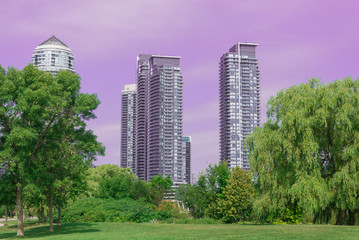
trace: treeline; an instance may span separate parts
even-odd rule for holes
[[[169,176],[165,177],[158,175],[152,178],[150,183],[139,179],[129,168],[121,168],[116,165],[112,165],[108,164],[99,166],[88,170],[88,188],[85,194],[79,197],[74,201],[70,202],[63,214],[63,220],[66,222],[97,222],[101,221],[120,222],[138,222],[163,221],[172,218],[188,218],[188,214],[180,209],[176,203],[164,200],[165,196],[170,193],[173,182]]]
[[[104,221],[129,222],[171,221],[175,219],[207,219],[227,223],[254,221],[264,223],[326,223],[355,225],[359,217],[359,80],[343,79],[325,85],[314,79],[305,84],[282,90],[268,101],[267,121],[246,138],[246,144],[249,154],[251,173],[239,168],[228,169],[226,162],[211,165],[199,175],[197,182],[193,185],[181,185],[176,190],[176,198],[188,208],[189,215],[175,203],[163,200],[166,193],[171,192],[172,180],[168,177],[156,176],[148,183],[139,179],[130,170],[108,165],[90,168],[97,155],[104,155],[104,148],[93,133],[86,129],[86,121],[95,118],[94,111],[100,103],[95,95],[80,93],[80,79],[78,75],[65,71],[59,72],[56,76],[39,70],[30,64],[22,70],[0,68],[0,163],[6,170],[0,181],[0,204],[5,215],[16,209],[18,224],[18,236],[23,236],[23,208],[30,214],[38,216],[41,221],[48,220],[53,232],[53,219],[56,214],[59,227],[62,221],[69,222]]]
[[[253,221],[264,223],[319,223],[343,225],[356,225],[359,219],[359,79],[355,80],[349,78],[324,84],[313,78],[308,83],[282,90],[268,101],[267,121],[261,127],[257,127],[252,134],[247,137],[246,144],[249,154],[251,170],[250,175],[236,168],[230,174],[224,164],[210,166],[205,172],[200,175],[198,181],[192,186],[181,186],[177,195],[186,205],[190,210],[193,216],[199,218],[206,216],[218,219],[224,222]]]
[[[139,179],[129,168],[121,168],[116,165],[109,165],[101,165],[95,168],[91,167],[83,171],[83,178],[81,182],[75,180],[71,184],[71,189],[66,190],[62,189],[54,195],[53,203],[54,207],[54,213],[57,218],[57,227],[61,227],[62,222],[68,223],[73,222],[98,222],[102,221],[117,222],[139,222],[162,221],[172,218],[188,218],[188,214],[180,209],[178,205],[169,201],[163,201],[165,195],[171,191],[172,181],[169,176],[164,178],[160,175],[153,177],[150,183]],[[46,200],[46,193],[41,191],[39,187],[33,184],[27,184],[24,195],[23,202],[25,211],[27,216],[36,216],[41,222],[50,221],[51,210]],[[14,211],[14,194],[9,200],[9,204],[3,206],[3,210]],[[4,189],[9,190],[7,183],[7,173],[1,178],[0,185],[0,189]],[[0,203],[5,204],[5,194],[0,194]]]

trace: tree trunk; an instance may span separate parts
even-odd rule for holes
[[[43,206],[42,206],[40,210],[40,222],[44,222],[45,220],[45,216],[44,218],[45,212],[45,210]]]
[[[346,210],[340,209],[339,208],[336,221],[336,225],[344,225],[345,218],[346,214]]]
[[[354,227],[356,220],[356,216],[355,218],[356,211],[354,210],[350,210],[348,211],[349,215],[349,225],[353,225]]]
[[[50,232],[51,232],[55,231],[53,229],[53,195],[51,192],[49,198],[49,204],[48,206],[49,210],[48,208],[49,214],[49,220],[50,228]]]
[[[16,191],[16,196],[17,214],[17,236],[19,237],[23,237],[24,235],[23,217],[22,197],[22,186],[17,186]]]
[[[59,206],[58,209],[58,228],[61,228],[61,206]]]
[[[9,224],[8,223],[8,208],[6,205],[5,216],[5,225]]]

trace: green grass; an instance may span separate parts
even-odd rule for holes
[[[142,239],[207,239],[205,240],[214,239],[359,239],[359,227],[347,226],[319,225],[246,225],[233,224],[231,225],[219,224],[165,224],[149,223],[145,224],[127,223],[84,223],[68,224],[64,225],[62,229],[55,228],[55,232],[51,234],[48,230],[48,225],[41,225],[34,222],[26,224],[25,238],[34,239]],[[0,239],[16,239],[16,226],[14,222],[5,227],[0,227]]]

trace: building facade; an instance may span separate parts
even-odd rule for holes
[[[255,51],[258,44],[254,43],[237,43],[227,52],[221,57],[219,66],[220,88],[220,160],[228,162],[229,167],[233,168],[238,166],[249,171],[248,153],[244,146],[245,139],[254,128],[260,125],[260,75],[258,67],[258,62]]]
[[[183,81],[180,66],[180,57],[156,55],[142,54],[137,58],[137,128],[136,143],[137,147],[136,162],[136,173],[140,179],[149,180],[158,174],[165,176],[170,175],[175,184],[185,182],[182,153],[182,89]]]
[[[142,54],[137,57],[137,96],[136,119],[136,153],[135,172],[138,177],[143,180],[147,180],[147,119],[148,101],[147,97],[148,93],[149,64],[150,54]]]
[[[47,40],[38,45],[35,49],[32,55],[32,64],[36,65],[41,70],[45,71],[50,72],[54,75],[58,72],[62,70],[67,70],[71,72],[75,72],[74,67],[74,57],[70,48],[56,37],[52,36]]]
[[[124,86],[124,90],[121,91],[121,167],[125,167],[125,168],[129,167],[134,173],[135,171],[136,144],[136,107],[137,93],[136,84],[130,84]]]
[[[191,184],[191,137],[182,137],[182,157],[183,157],[185,161],[183,161],[184,163],[184,167],[185,181],[187,184]]]

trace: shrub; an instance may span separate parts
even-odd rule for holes
[[[154,205],[146,203],[144,199],[135,200],[131,199],[122,199],[118,200],[112,199],[102,199],[90,197],[88,198],[80,199],[69,204],[63,211],[63,222],[101,222],[105,221],[112,222],[132,222],[141,223],[155,221],[163,221],[172,218],[188,218],[188,214],[181,212],[179,207],[175,204],[170,202],[163,202],[157,207]]]
[[[178,203],[167,201],[163,201],[156,207],[155,211],[158,213],[159,219],[157,220],[163,220],[171,218],[176,219],[185,219],[189,217],[187,212],[182,211],[180,207],[176,204]]]
[[[158,214],[153,210],[155,206],[147,204],[142,200],[124,199],[119,200],[111,199],[102,199],[90,197],[78,200],[69,204],[63,212],[63,222],[100,222],[104,221],[115,222],[148,222],[156,218]]]

